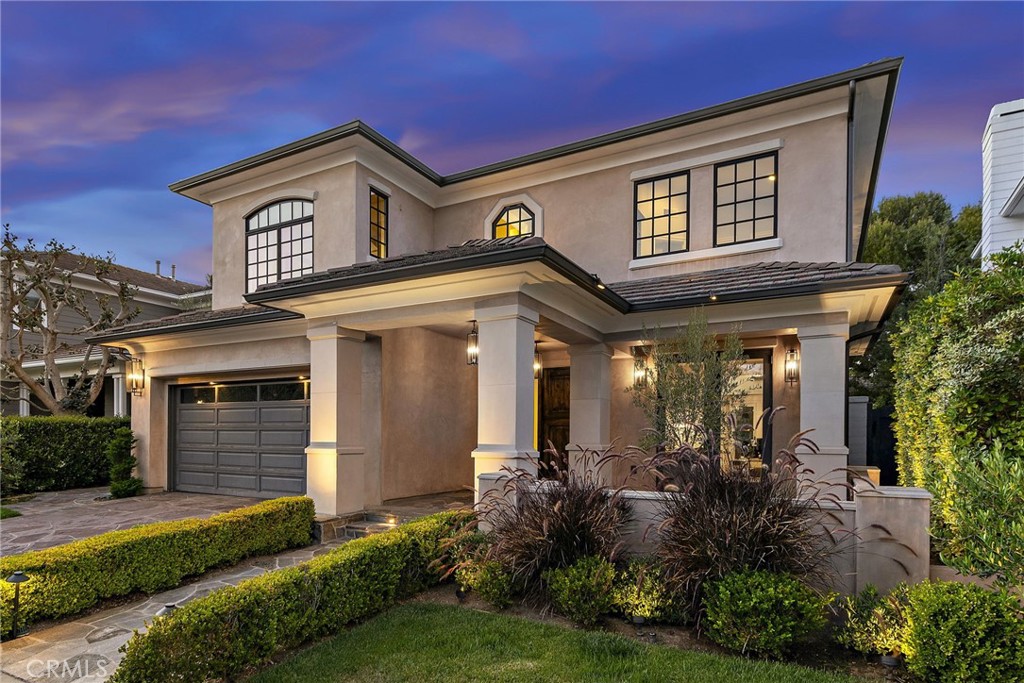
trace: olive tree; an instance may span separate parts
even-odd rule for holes
[[[106,375],[114,359],[111,349],[85,343],[85,338],[133,319],[139,313],[133,299],[137,288],[111,278],[115,268],[111,254],[104,257],[79,254],[74,247],[52,240],[40,249],[31,238],[22,242],[5,224],[0,252],[0,367],[5,378],[15,378],[25,385],[42,406],[55,415],[82,414],[99,396]],[[57,359],[80,347],[83,356],[70,379],[62,378]],[[41,365],[41,372],[30,370],[29,365]]]

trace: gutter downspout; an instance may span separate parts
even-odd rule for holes
[[[848,85],[849,91],[849,98],[847,128],[846,210],[847,235],[846,260],[851,261],[855,260],[853,241],[853,211],[854,167],[853,169],[855,128],[854,115],[854,110],[856,98],[856,80],[851,80]]]

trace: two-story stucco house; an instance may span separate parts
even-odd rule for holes
[[[213,207],[214,273],[213,310],[110,330],[96,341],[127,348],[145,362],[146,386],[132,413],[142,477],[148,487],[268,496],[306,492],[323,514],[346,513],[387,500],[467,487],[504,466],[525,466],[540,442],[588,449],[637,442],[645,424],[627,392],[645,329],[676,327],[702,306],[715,331],[738,327],[749,357],[744,380],[751,415],[771,406],[787,406],[769,434],[757,433],[778,448],[799,430],[812,428],[821,453],[805,455],[807,464],[823,473],[846,463],[846,371],[849,355],[863,352],[906,282],[899,268],[858,263],[901,61],[891,60],[451,175],[440,175],[358,120],[176,183],[170,189]]]

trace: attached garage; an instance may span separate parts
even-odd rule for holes
[[[172,415],[174,422],[171,471],[174,491],[227,494],[269,498],[305,494],[305,449],[309,442],[309,408],[308,381],[289,380],[175,387],[172,396]]]

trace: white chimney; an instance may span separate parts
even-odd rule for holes
[[[172,280],[176,280],[176,264],[172,264],[171,269],[171,278]]]

